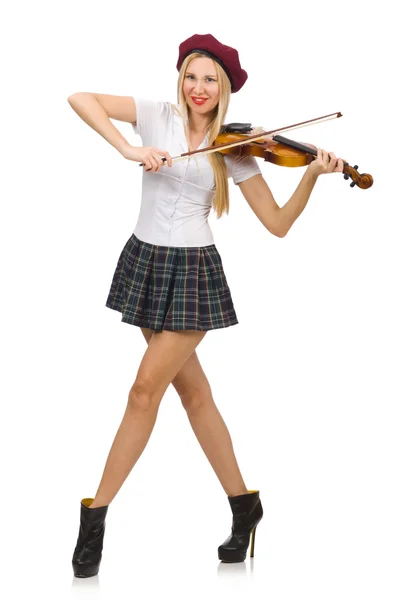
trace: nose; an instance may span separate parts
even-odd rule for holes
[[[195,88],[193,88],[197,91],[195,92],[202,92],[204,89],[203,85],[201,80],[199,80],[196,84]]]

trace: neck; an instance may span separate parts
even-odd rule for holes
[[[189,111],[189,128],[191,132],[196,134],[205,133],[209,124],[212,120],[212,116],[200,115],[195,114]]]

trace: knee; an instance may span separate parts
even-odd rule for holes
[[[152,408],[154,404],[154,400],[153,396],[148,387],[142,382],[135,382],[131,388],[128,397],[128,406],[136,410],[147,411]]]
[[[181,395],[181,402],[184,409],[189,412],[192,412],[197,410],[212,403],[213,401],[212,393],[210,388],[206,388],[204,389],[196,390],[186,394]]]

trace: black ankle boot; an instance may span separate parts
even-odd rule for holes
[[[246,494],[229,497],[228,498],[233,514],[233,518],[231,534],[222,545],[218,546],[218,555],[220,560],[224,562],[241,562],[245,560],[251,532],[252,532],[250,557],[254,557],[254,548],[256,528],[263,515],[263,510],[259,495],[259,490],[251,490]]]
[[[92,509],[88,508],[94,500],[93,498],[84,498],[81,502],[80,527],[77,543],[73,554],[72,563],[75,577],[89,577],[97,575],[102,556],[103,541],[105,528],[105,519],[108,509],[108,505],[94,508]]]

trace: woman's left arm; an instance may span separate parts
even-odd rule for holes
[[[276,202],[268,185],[261,174],[256,174],[237,184],[250,207],[263,225],[274,235],[278,237],[282,237],[280,225],[280,207]]]
[[[269,187],[261,175],[256,175],[238,184],[242,193],[253,211],[261,222],[270,232],[278,237],[284,237],[305,207],[319,175],[324,173],[343,172],[343,159],[338,159],[332,154],[317,148],[317,159],[310,163],[295,191],[286,204],[281,207],[277,204]]]

